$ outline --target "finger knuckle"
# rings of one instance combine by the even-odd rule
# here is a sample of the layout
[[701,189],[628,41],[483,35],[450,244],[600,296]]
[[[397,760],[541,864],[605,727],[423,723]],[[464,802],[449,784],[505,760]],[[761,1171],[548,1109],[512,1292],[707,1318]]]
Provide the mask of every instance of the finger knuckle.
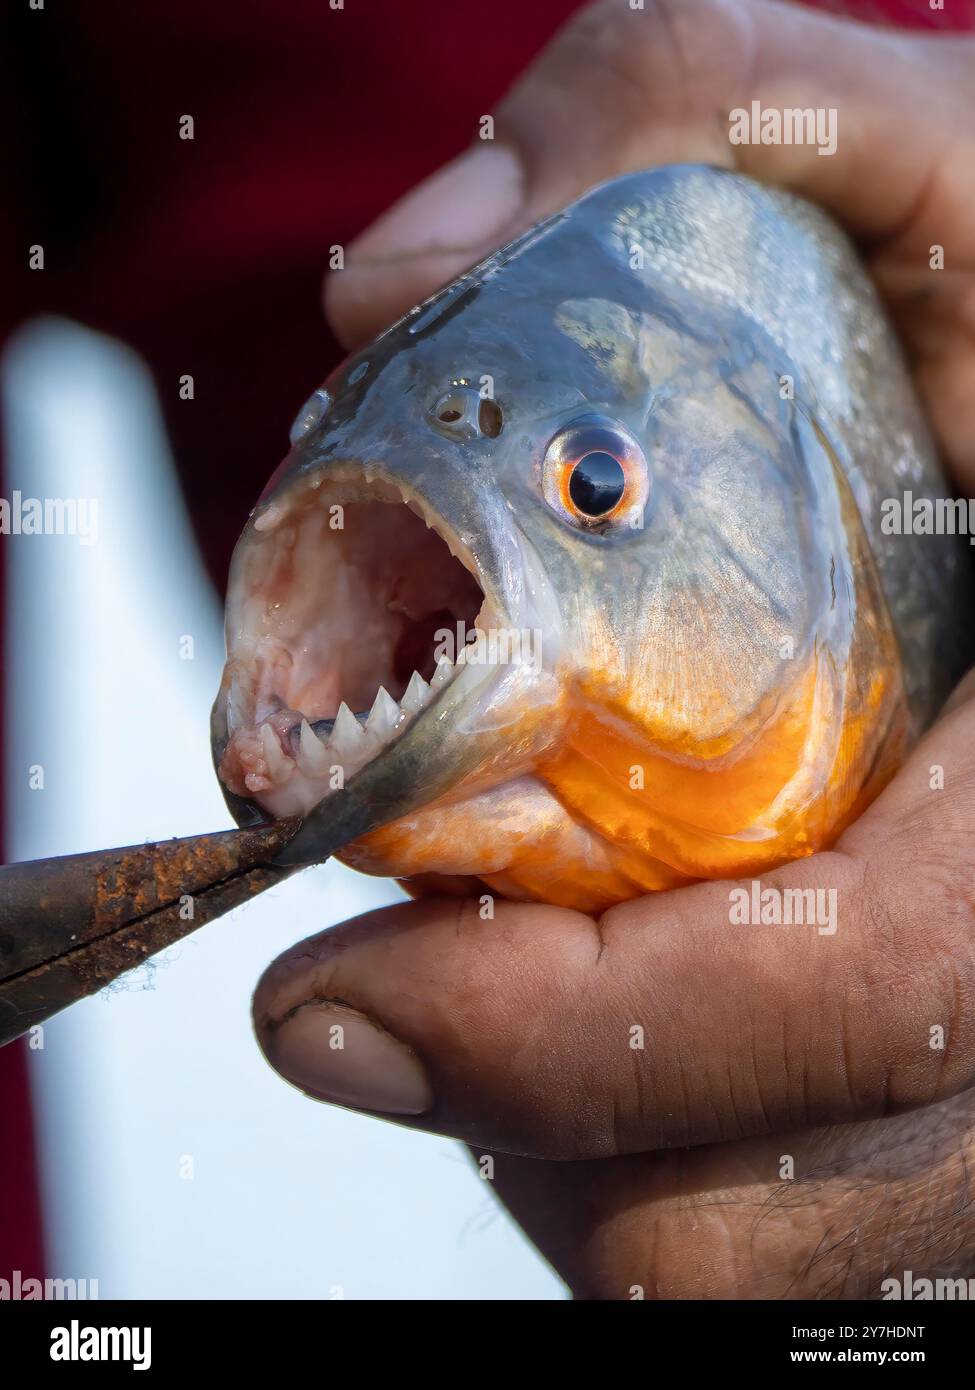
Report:
[[[900,843],[895,835],[882,861],[865,875],[862,899],[865,947],[858,995],[867,1003],[858,1027],[864,1055],[882,1078],[886,1111],[927,1104],[953,1094],[971,1081],[975,1050],[975,915],[970,877],[965,870],[965,860],[943,844],[919,861],[916,844]],[[893,865],[909,865],[908,872],[893,873]]]

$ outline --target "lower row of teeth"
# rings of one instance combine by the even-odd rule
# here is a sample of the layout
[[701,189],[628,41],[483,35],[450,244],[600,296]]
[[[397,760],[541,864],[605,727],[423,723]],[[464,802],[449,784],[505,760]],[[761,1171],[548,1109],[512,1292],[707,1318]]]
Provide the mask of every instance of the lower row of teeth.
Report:
[[[278,784],[287,778],[296,767],[309,778],[329,778],[339,766],[345,780],[370,760],[402,731],[451,680],[458,668],[445,656],[440,660],[429,684],[415,671],[399,703],[380,685],[371,710],[357,715],[343,702],[333,720],[316,721],[314,729],[304,717],[291,731],[292,758],[285,753],[274,729],[266,721],[261,727],[261,744],[270,782]],[[265,779],[254,777],[255,783]]]

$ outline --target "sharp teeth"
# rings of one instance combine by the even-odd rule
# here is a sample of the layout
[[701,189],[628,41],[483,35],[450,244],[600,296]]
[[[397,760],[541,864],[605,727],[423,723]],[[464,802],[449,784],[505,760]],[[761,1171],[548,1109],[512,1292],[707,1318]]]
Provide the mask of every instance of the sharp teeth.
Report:
[[276,733],[266,722],[261,729],[262,752],[268,765],[269,775],[272,781],[280,781],[286,777],[294,765],[292,761],[285,756]]
[[399,705],[403,712],[409,714],[415,714],[424,708],[430,697],[431,687],[415,670]]
[[346,703],[342,702],[337,713],[329,742],[329,747],[345,768],[346,776],[359,764],[360,756],[363,751],[364,730]]
[[391,735],[400,716],[400,706],[393,700],[384,687],[380,686],[366,724],[366,734],[376,739],[379,744],[385,743]]
[[474,652],[481,635],[478,633],[473,640],[465,645],[458,654],[456,665],[459,666],[466,664],[468,659]]
[[439,659],[436,670],[430,683],[431,689],[434,693],[443,688],[449,681],[454,673],[454,665],[447,656],[443,655]]
[[227,707],[227,717],[228,725],[231,731],[245,724],[249,699],[252,695],[252,684],[245,684],[236,668],[230,684]]
[[320,777],[328,774],[330,762],[322,743],[311,728],[307,720],[303,719],[300,726],[298,763],[302,771],[312,777]]

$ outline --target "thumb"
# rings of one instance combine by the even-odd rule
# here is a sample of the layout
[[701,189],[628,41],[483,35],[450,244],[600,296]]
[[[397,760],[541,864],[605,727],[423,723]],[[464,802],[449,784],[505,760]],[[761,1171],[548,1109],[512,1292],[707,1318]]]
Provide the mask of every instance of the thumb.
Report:
[[[348,248],[345,268],[326,279],[325,308],[339,339],[349,348],[359,345],[417,302],[536,221],[565,206],[595,184],[628,172],[665,163],[700,162],[731,168],[795,189],[832,208],[854,230],[876,236],[893,234],[916,212],[930,181],[932,158],[944,145],[930,134],[945,126],[939,91],[958,85],[951,55],[933,41],[898,35],[769,0],[660,0],[634,11],[624,0],[603,0],[568,23],[504,99],[494,118],[493,139],[479,142],[417,187]],[[731,145],[729,114],[757,99],[764,107],[834,107],[839,113],[837,154],[824,159],[815,145]]]

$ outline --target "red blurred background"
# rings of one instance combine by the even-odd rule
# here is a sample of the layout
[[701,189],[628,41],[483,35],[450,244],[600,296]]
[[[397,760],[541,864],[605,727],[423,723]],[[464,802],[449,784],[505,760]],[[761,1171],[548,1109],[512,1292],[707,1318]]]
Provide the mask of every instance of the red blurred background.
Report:
[[[285,448],[287,428],[296,410],[341,355],[320,314],[320,286],[329,246],[347,243],[401,193],[470,143],[478,121],[577,4],[571,0],[411,0],[351,0],[340,10],[323,0],[140,0],[58,3],[38,11],[18,0],[6,53],[7,130],[15,130],[12,165],[5,178],[8,216],[0,230],[4,267],[0,334],[40,311],[66,315],[125,340],[141,354],[155,377],[191,516],[212,577],[222,589],[231,550],[247,512]],[[24,1054],[17,1043],[0,1052],[0,1277],[43,1273],[42,1237]],[[975,29],[975,0],[946,0],[942,11],[923,0],[822,0],[817,6],[876,20],[934,29]],[[45,247],[45,271],[27,269],[27,247]],[[176,138],[180,115],[194,117],[194,141]],[[179,377],[194,375],[195,399],[179,401]],[[18,480],[3,477],[4,496]]]

